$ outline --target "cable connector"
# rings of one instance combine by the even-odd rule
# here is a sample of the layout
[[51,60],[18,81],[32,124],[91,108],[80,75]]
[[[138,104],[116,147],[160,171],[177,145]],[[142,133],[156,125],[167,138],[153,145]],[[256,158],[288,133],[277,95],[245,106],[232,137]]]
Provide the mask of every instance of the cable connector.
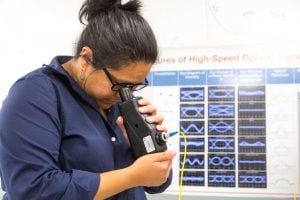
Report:
[[167,142],[168,138],[169,138],[177,134],[178,132],[176,131],[174,132],[167,133],[163,132],[158,134],[156,134],[156,139],[159,144],[162,144]]

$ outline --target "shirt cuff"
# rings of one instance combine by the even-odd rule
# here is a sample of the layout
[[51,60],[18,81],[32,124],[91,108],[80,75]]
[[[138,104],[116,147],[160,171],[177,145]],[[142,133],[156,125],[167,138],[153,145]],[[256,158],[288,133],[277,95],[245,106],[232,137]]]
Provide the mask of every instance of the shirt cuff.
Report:
[[85,196],[85,198],[92,199],[90,200],[94,199],[95,196],[99,186],[100,181],[100,177],[99,173],[96,173],[78,170],[72,170],[72,176],[71,185],[72,183],[75,187],[77,191],[77,194],[80,194],[80,197],[82,194],[82,197]]

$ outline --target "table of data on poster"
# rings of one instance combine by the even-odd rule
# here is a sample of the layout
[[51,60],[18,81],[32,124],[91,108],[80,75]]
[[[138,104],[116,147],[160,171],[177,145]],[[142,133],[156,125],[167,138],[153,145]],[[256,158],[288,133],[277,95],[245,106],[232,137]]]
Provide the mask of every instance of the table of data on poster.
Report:
[[170,148],[177,149],[179,153],[173,167],[174,179],[169,191],[177,191],[183,162],[185,144],[187,149],[183,177],[183,187],[186,192],[199,192],[236,194],[258,194],[289,195],[293,193],[298,184],[299,170],[299,114],[300,68],[284,68],[214,69],[188,70],[169,70],[151,71],[148,77],[151,86],[142,93],[154,101],[160,111],[165,117],[169,130],[175,130],[184,133],[186,137],[186,144],[182,135],[170,139],[169,144]]

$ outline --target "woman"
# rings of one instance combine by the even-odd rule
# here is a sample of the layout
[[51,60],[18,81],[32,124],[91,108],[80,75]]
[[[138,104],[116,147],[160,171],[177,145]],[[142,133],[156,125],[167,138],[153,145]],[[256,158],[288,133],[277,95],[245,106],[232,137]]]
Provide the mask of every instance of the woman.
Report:
[[[144,191],[151,193],[158,193],[164,191],[170,184],[172,175],[171,171],[172,159],[176,153],[167,151],[143,156],[135,160],[123,127],[123,121],[119,114],[117,103],[120,99],[118,92],[121,88],[128,88],[134,91],[141,89],[147,85],[146,76],[157,57],[158,53],[156,41],[152,31],[148,24],[139,13],[140,4],[139,0],[133,0],[123,5],[118,0],[86,0],[80,9],[79,16],[81,22],[88,22],[79,39],[74,57],[68,56],[57,56],[49,64],[28,74],[17,81],[12,87],[2,106],[0,114],[0,169],[3,189],[6,193],[3,199],[24,200],[44,200],[64,199],[68,200],[105,199],[122,199],[139,200],[146,199]],[[156,108],[145,99],[141,98],[139,112],[151,114],[146,120],[150,123],[156,123],[158,131],[167,132],[166,127],[162,125],[163,117],[156,113]]]

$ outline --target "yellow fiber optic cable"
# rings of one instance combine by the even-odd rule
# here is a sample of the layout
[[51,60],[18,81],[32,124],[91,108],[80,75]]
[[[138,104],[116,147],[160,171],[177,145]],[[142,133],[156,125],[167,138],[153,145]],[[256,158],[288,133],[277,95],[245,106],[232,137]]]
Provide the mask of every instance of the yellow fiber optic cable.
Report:
[[294,196],[293,194],[294,198],[292,199],[297,200],[297,192],[299,192],[299,189],[300,177],[299,177],[297,182],[296,185],[294,192]]
[[179,189],[178,200],[182,200],[182,194],[183,178],[185,168],[186,156],[187,152],[186,139],[186,135],[182,132],[180,130],[179,134],[180,133],[181,136],[182,134],[184,141],[184,148],[183,157],[181,169],[180,178]]

